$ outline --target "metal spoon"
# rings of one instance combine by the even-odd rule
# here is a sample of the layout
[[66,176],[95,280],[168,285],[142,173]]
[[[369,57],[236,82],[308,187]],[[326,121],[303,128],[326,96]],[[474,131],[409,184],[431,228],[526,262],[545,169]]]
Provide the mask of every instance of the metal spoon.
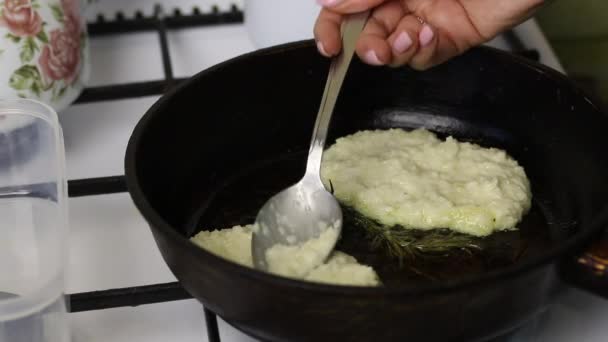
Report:
[[351,15],[346,18],[341,28],[343,45],[341,53],[332,60],[325,89],[316,121],[308,157],[305,176],[297,183],[277,194],[267,201],[257,215],[256,222],[258,228],[253,232],[252,247],[252,254],[254,266],[262,270],[268,270],[268,263],[266,259],[266,251],[277,244],[289,246],[300,245],[318,237],[330,228],[337,229],[334,240],[327,249],[322,251],[323,255],[321,262],[327,258],[332,251],[339,236],[342,226],[342,212],[338,202],[332,194],[326,190],[321,180],[320,173],[321,161],[329,124],[344,79],[355,51],[356,42],[368,19],[370,12],[364,12]]

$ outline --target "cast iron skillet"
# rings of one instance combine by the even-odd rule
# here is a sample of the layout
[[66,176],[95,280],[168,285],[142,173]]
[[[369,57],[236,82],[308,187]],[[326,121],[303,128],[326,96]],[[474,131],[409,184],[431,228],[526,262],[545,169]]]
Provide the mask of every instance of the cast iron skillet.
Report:
[[[425,127],[440,134],[506,149],[523,165],[531,179],[535,208],[522,224],[531,233],[523,239],[531,244],[515,262],[485,269],[470,269],[449,258],[450,268],[460,271],[446,278],[432,281],[390,281],[382,288],[342,287],[307,283],[272,276],[230,263],[196,247],[187,239],[198,230],[229,227],[233,224],[250,223],[257,203],[300,176],[311,131],[329,64],[317,54],[313,42],[306,41],[265,49],[230,60],[198,74],[154,104],[135,129],[126,151],[127,186],[139,210],[148,222],[165,261],[189,293],[237,328],[257,338],[274,341],[456,341],[483,340],[508,331],[541,311],[557,293],[562,265],[594,238],[608,222],[607,200],[608,190],[608,119],[589,98],[558,73],[536,64],[490,48],[477,48],[443,65],[421,73],[408,69],[377,68],[354,62],[337,105],[331,131],[331,139],[363,129],[406,128]],[[388,276],[398,274],[382,268]],[[363,252],[356,257],[371,257]]]

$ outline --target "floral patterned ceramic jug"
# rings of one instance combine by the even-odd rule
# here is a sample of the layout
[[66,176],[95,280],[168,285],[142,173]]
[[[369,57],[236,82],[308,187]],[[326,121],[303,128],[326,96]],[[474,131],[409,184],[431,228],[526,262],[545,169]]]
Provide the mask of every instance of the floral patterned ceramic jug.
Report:
[[0,98],[22,97],[35,99],[46,103],[58,111],[65,109],[78,97],[88,80],[89,72],[88,40],[86,30],[86,23],[82,14],[80,0],[4,0],[0,5]]

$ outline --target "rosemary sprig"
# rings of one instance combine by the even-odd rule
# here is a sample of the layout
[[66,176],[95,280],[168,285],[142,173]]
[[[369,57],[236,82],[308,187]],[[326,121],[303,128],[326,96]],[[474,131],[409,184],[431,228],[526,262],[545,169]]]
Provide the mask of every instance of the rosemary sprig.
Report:
[[482,242],[480,238],[446,229],[436,229],[428,230],[408,229],[401,226],[387,226],[365,216],[350,206],[342,206],[345,223],[345,227],[350,226],[357,229],[362,229],[370,240],[373,248],[385,250],[389,256],[394,257],[402,261],[419,257],[442,256],[458,251],[472,255],[476,252],[482,250]]

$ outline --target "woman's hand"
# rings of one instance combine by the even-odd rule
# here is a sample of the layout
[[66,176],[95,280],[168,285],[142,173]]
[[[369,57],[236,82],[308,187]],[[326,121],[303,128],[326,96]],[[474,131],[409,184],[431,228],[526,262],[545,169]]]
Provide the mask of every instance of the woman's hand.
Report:
[[543,4],[544,0],[317,0],[323,7],[315,25],[315,36],[320,53],[328,57],[338,54],[341,48],[340,27],[344,14],[360,12],[372,8],[372,14],[357,44],[357,53],[362,60],[371,65],[389,65],[394,66],[409,65],[415,69],[422,70],[441,63],[464,52],[474,46],[487,42],[502,32],[528,19]]

